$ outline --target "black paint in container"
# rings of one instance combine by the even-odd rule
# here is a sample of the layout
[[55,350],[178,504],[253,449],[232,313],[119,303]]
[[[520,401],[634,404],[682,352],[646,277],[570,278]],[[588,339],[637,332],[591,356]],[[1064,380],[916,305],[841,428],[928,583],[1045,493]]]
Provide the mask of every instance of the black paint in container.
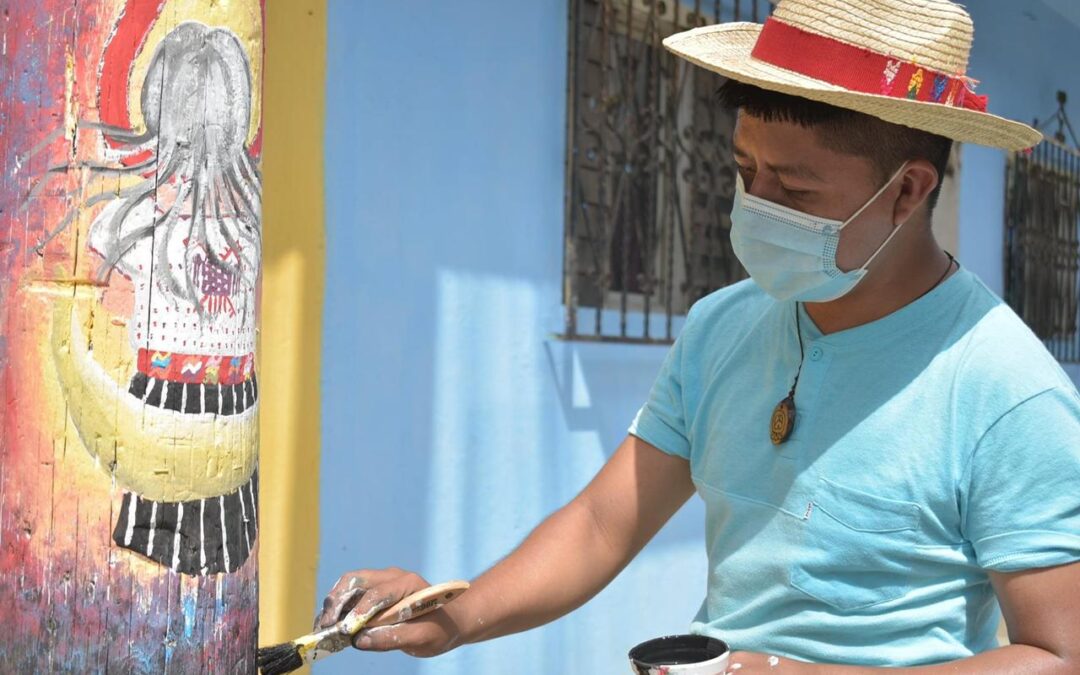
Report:
[[[629,658],[635,673],[639,675],[651,675],[668,666],[716,665],[718,675],[726,671],[727,659],[720,659],[728,654],[729,646],[721,640],[701,635],[673,635],[649,640],[638,645],[629,652]],[[675,674],[683,669],[679,668],[670,670]],[[690,668],[686,672],[699,672],[695,669]],[[716,660],[715,664],[708,663]]]

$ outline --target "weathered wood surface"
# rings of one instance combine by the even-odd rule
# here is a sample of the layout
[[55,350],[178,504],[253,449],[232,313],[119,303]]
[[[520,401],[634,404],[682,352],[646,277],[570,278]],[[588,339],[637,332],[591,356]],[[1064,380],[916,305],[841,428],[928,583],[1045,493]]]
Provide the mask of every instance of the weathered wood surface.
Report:
[[253,673],[257,625],[257,381],[253,372],[261,241],[260,206],[261,87],[263,12],[260,0],[0,0],[0,673]]

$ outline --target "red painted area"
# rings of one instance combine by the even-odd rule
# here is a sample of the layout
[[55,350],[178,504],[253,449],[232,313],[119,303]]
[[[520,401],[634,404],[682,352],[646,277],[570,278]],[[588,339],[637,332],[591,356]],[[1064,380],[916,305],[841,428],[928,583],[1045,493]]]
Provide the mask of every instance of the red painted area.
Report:
[[[102,59],[101,76],[101,94],[97,103],[102,123],[129,130],[131,126],[128,94],[133,61],[143,48],[146,40],[164,5],[164,1],[140,0],[128,3],[117,25],[116,31],[105,47]],[[261,114],[255,136],[248,153],[254,158],[261,156],[262,134]],[[146,160],[153,155],[151,151],[143,151],[120,160],[124,165],[130,166]],[[121,147],[121,143],[109,135],[105,135],[106,142],[113,148]],[[265,26],[265,0],[260,0],[262,17]],[[261,88],[262,82],[255,83]]]
[[[125,129],[131,127],[128,94],[133,61],[144,45],[147,37],[164,3],[145,0],[137,2],[129,2],[117,25],[116,32],[105,48],[102,60],[101,87],[98,104],[102,122]],[[129,167],[152,157],[152,151],[146,150],[124,158],[120,162]],[[121,143],[106,133],[105,140],[112,148],[121,147]]]

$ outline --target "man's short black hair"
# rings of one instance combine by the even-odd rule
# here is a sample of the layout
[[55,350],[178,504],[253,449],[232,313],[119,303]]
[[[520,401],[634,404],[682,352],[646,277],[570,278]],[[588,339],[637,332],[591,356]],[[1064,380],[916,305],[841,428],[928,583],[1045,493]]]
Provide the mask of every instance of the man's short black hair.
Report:
[[870,115],[791,95],[767,90],[733,80],[727,80],[715,94],[720,104],[733,109],[737,108],[754,117],[769,122],[775,121],[790,122],[817,131],[822,142],[840,152],[868,159],[879,173],[879,180],[882,184],[906,161],[917,159],[928,160],[937,170],[940,182],[927,199],[931,212],[936,205],[944,179],[952,146],[951,139],[902,125],[890,123]]

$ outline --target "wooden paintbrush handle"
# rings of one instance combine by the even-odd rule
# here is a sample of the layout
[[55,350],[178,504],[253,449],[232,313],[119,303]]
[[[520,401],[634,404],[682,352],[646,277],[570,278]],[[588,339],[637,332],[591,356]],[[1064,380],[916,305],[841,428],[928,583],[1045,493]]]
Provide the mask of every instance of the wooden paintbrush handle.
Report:
[[465,581],[452,581],[428,587],[407,596],[397,603],[383,611],[374,617],[366,624],[365,628],[390,625],[407,621],[424,615],[440,608],[466,591],[471,585]]

